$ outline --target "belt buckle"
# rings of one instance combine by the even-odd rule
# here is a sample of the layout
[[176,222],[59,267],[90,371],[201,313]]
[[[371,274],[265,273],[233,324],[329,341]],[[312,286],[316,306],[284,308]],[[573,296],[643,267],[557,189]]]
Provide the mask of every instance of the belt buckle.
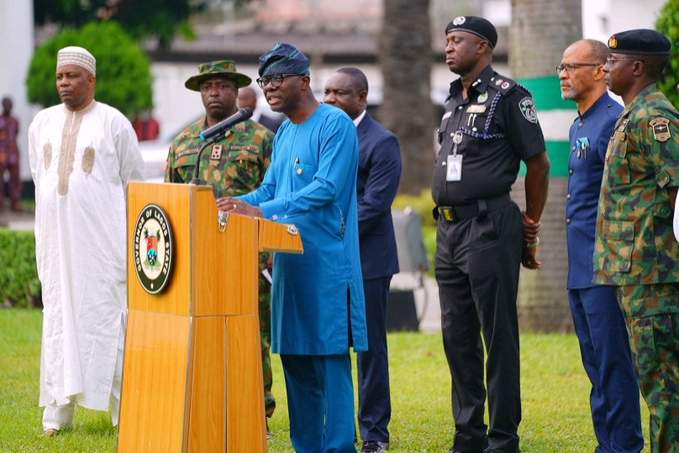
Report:
[[454,213],[452,208],[448,207],[449,208],[442,208],[442,213],[445,220],[449,222],[453,222],[454,220]]

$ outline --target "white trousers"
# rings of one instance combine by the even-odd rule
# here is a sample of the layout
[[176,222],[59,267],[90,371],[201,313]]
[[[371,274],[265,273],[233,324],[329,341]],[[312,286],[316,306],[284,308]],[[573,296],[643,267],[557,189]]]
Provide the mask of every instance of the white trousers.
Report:
[[[45,407],[42,422],[44,431],[51,429],[59,430],[65,427],[72,426],[75,403],[74,398],[69,398],[69,403],[62,405],[50,404]],[[116,362],[109,407],[111,415],[112,425],[117,426],[119,421],[119,417],[121,394],[123,359],[122,339],[119,347],[118,356]]]

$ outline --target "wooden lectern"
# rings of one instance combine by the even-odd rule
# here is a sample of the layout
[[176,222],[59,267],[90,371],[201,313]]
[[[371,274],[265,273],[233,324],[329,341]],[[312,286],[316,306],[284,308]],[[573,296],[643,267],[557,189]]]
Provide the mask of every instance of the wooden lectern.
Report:
[[[258,310],[258,253],[262,251],[302,253],[302,241],[294,227],[239,215],[230,215],[225,226],[221,228],[211,187],[179,184],[158,184],[138,182],[128,185],[128,296],[129,316],[126,336],[118,451],[122,453],[139,452],[267,452]],[[136,272],[134,255],[135,223],[145,206],[155,204],[164,211],[172,228],[174,248],[171,273],[164,291],[155,294],[148,293],[142,286]]]

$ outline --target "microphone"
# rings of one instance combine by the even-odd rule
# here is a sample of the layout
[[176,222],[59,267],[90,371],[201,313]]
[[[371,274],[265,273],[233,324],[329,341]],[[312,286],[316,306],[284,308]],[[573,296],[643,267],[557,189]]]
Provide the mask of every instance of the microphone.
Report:
[[200,164],[203,151],[211,144],[220,139],[223,135],[227,131],[235,125],[248,119],[252,116],[253,112],[251,109],[243,108],[234,114],[214,125],[202,131],[199,136],[204,143],[200,149],[197,158],[194,169],[194,176],[190,183],[197,185],[205,184],[199,177]]
[[251,109],[243,108],[234,114],[214,125],[204,130],[200,134],[201,141],[205,141],[224,133],[232,127],[237,124],[248,119],[253,115],[253,111]]

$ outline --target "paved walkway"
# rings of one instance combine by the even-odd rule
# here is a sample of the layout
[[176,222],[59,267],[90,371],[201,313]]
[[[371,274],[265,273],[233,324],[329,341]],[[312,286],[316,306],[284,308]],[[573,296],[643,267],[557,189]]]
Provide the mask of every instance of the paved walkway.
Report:
[[34,229],[34,215],[32,211],[15,212],[6,207],[2,210],[0,210],[0,228],[9,228],[14,230],[31,231]]
[[391,288],[399,290],[413,290],[415,299],[416,310],[420,324],[420,331],[429,332],[439,332],[441,329],[441,315],[439,301],[438,288],[436,280],[426,275],[408,273],[401,273],[394,276],[391,283]]

